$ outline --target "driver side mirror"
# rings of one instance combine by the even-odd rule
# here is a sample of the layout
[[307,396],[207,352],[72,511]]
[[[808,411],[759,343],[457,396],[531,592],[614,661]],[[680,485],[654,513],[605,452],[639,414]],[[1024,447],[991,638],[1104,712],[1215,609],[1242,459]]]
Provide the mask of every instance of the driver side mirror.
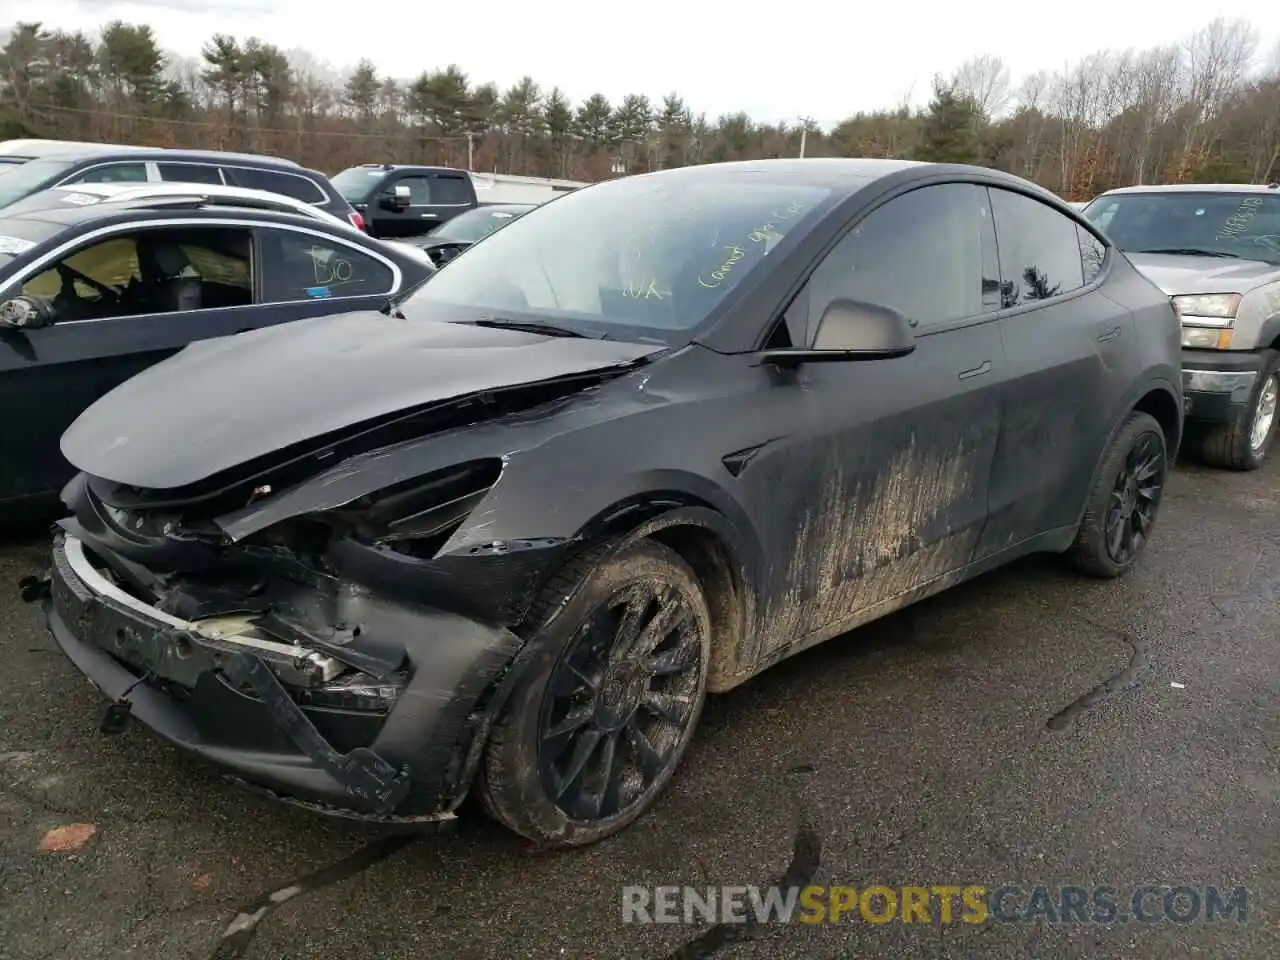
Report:
[[0,329],[12,329],[23,330],[40,328],[50,326],[55,322],[56,316],[50,304],[42,299],[24,296],[19,296],[0,302]]
[[886,359],[898,358],[908,355],[916,348],[915,335],[910,321],[900,312],[892,307],[860,301],[837,299],[828,305],[819,322],[812,347],[784,348],[763,351],[761,356],[764,361],[780,366],[794,366],[804,363]]
[[381,199],[381,204],[385,209],[399,211],[407,209],[411,204],[411,192],[408,185],[398,184],[393,187],[391,194]]

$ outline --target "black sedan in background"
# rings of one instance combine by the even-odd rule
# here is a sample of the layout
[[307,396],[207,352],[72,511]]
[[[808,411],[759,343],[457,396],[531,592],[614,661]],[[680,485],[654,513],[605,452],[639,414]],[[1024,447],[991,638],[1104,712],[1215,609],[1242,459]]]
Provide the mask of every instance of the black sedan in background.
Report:
[[493,204],[483,206],[459,215],[442,224],[424,236],[400,241],[426,252],[437,266],[443,266],[463,251],[534,208],[535,204]]
[[534,209],[478,244],[384,314],[358,310],[190,347],[99,399],[63,436],[63,451],[82,472],[65,490],[72,514],[55,534],[51,575],[26,583],[63,652],[112,700],[112,728],[127,710],[168,740],[281,797],[370,818],[447,816],[472,790],[502,823],[545,846],[585,845],[626,827],[662,793],[690,742],[707,694],[731,689],[786,657],[1029,552],[1063,552],[1081,572],[1106,579],[1130,571],[1149,539],[1182,427],[1178,318],[1168,299],[1067,205],[1030,182],[980,168],[883,160],[817,159],[702,165],[607,181]]
[[[77,204],[0,216],[0,482],[0,518],[15,516],[43,498],[55,503],[58,489],[75,474],[59,452],[59,436],[87,406],[129,377],[193,342],[322,314],[379,308],[392,296],[435,272],[425,255],[379,242],[337,221],[265,209],[219,197],[157,198]],[[181,390],[172,401],[183,403]]]

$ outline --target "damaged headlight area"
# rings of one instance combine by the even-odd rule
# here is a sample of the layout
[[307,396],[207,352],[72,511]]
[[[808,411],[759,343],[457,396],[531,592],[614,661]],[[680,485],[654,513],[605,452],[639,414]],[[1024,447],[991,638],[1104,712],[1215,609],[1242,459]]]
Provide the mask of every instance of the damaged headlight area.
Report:
[[420,559],[432,559],[491,490],[501,474],[502,462],[500,458],[486,458],[465,463],[397,484],[360,499],[327,514],[332,521],[347,528],[355,537],[369,543],[388,546],[392,549]]

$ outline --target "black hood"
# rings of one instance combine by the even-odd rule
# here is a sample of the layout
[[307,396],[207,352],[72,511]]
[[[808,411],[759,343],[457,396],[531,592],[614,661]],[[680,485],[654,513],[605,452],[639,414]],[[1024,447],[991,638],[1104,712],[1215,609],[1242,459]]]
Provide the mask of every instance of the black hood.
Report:
[[60,449],[73,466],[93,476],[146,489],[171,489],[186,486],[293,445],[404,410],[468,395],[624,365],[664,348],[655,345],[550,336],[445,322],[397,320],[374,311],[301,320],[233,336],[197,342],[116,388],[84,411],[63,435]]

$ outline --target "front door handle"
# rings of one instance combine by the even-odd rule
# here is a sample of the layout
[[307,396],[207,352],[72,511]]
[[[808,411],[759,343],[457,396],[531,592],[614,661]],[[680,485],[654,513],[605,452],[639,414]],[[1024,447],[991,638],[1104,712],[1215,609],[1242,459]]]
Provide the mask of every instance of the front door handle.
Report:
[[1101,334],[1097,338],[1097,342],[1107,342],[1117,339],[1121,333],[1121,327],[1117,326]]
[[959,372],[958,378],[962,380],[984,375],[988,373],[992,370],[992,364],[990,360],[984,360],[979,366]]

